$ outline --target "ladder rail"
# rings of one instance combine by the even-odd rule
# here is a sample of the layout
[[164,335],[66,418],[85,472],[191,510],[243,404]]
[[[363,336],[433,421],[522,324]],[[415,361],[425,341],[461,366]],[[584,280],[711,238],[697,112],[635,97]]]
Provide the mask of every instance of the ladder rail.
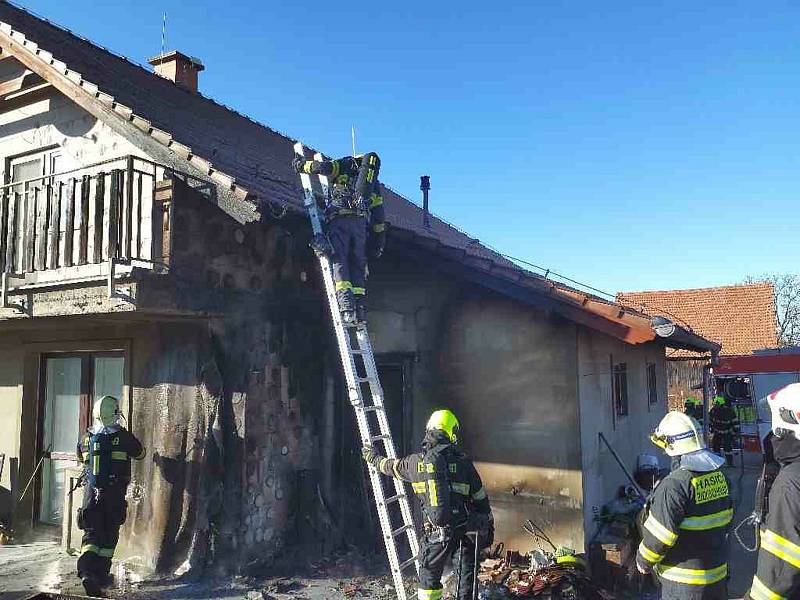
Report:
[[[359,434],[364,445],[371,444],[373,438],[367,413],[367,408],[375,413],[380,433],[389,459],[397,457],[385,409],[383,394],[366,325],[359,325],[355,331],[355,340],[342,321],[335,289],[331,259],[327,256],[319,255],[319,262],[348,392],[348,398],[354,409]],[[393,531],[383,482],[380,471],[368,464],[368,472],[397,595],[400,600],[407,600],[402,573],[403,569],[413,563],[419,570],[419,548],[408,495],[403,482],[392,477],[396,493],[391,499],[398,501],[404,525]],[[304,196],[304,205],[308,213],[314,235],[323,234],[322,221],[310,174],[300,173]],[[395,539],[401,532],[406,534],[412,557],[400,564]],[[323,196],[327,196],[329,183],[327,177],[317,176]],[[355,357],[361,355],[366,377],[359,377]],[[295,154],[306,158],[306,149],[299,142],[294,145]],[[366,405],[362,383],[368,384],[372,405]],[[322,156],[316,153],[315,160],[322,160]]]

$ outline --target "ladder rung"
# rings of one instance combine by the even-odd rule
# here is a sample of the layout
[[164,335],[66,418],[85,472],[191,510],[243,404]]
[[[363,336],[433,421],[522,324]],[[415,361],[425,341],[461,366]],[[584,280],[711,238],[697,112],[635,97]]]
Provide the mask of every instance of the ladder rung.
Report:
[[364,406],[363,411],[377,412],[385,409],[383,406],[373,405],[369,405],[371,406]]
[[391,440],[391,435],[383,434],[379,435],[369,437],[371,441],[390,440]]
[[418,557],[414,556],[405,561],[399,565],[399,570],[404,570],[409,566],[415,563]]
[[357,377],[356,376],[355,381],[359,383],[369,383],[373,381],[370,377]]
[[407,524],[398,528],[392,532],[392,537],[396,537],[401,534],[410,529],[411,529],[415,528],[413,524]]
[[393,502],[395,502],[405,497],[405,496],[404,492],[403,494],[396,494],[385,499],[384,502],[387,505]]

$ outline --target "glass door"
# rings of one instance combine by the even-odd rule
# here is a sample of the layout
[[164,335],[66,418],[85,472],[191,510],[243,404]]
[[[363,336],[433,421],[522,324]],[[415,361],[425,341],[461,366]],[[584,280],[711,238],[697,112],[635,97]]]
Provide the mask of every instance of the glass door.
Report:
[[108,353],[98,354],[82,353],[67,355],[56,355],[45,357],[43,371],[44,410],[42,425],[42,451],[49,451],[49,459],[43,462],[40,493],[39,518],[41,522],[58,525],[62,523],[66,476],[65,470],[75,464],[75,449],[80,436],[91,423],[91,415],[94,399],[107,395],[113,395],[122,401],[124,386],[124,356],[120,353]]
[[44,460],[42,467],[42,488],[40,508],[40,520],[46,523],[60,524],[63,516],[63,508],[65,477],[65,469],[74,464],[76,443],[81,432],[81,376],[82,358],[47,358],[45,364],[45,403],[43,433],[43,449],[50,452],[50,460]]

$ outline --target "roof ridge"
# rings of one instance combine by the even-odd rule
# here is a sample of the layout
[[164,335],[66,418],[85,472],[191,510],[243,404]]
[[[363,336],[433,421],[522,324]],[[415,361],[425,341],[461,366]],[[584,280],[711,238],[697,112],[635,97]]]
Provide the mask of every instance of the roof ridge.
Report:
[[643,290],[637,291],[617,292],[617,296],[627,296],[639,294],[677,294],[691,292],[707,291],[729,289],[744,289],[749,288],[774,287],[770,282],[755,282],[754,283],[732,284],[699,288],[686,288],[666,290]]

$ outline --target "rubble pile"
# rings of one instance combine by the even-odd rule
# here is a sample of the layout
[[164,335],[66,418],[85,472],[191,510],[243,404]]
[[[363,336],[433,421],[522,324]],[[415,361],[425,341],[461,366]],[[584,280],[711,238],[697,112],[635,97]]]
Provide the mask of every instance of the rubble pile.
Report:
[[572,553],[561,551],[552,554],[539,551],[524,555],[510,549],[501,557],[487,559],[483,561],[478,575],[480,600],[502,600],[510,598],[529,598],[583,600],[611,600],[613,595],[597,587],[589,578],[584,559]]

